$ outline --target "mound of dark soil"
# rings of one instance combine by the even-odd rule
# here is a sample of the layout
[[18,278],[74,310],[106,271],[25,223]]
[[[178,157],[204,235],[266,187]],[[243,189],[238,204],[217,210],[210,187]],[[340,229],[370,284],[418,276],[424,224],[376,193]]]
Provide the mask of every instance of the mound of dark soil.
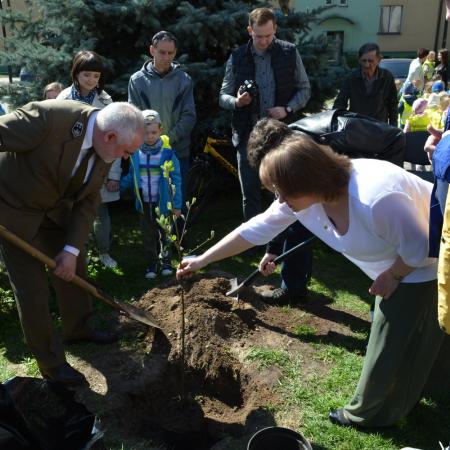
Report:
[[[282,372],[276,367],[260,370],[256,363],[248,362],[247,355],[252,347],[283,349],[296,347],[306,355],[309,347],[300,341],[294,331],[299,324],[309,323],[319,335],[334,328],[341,333],[345,328],[339,324],[305,314],[299,309],[293,308],[287,312],[281,308],[270,307],[260,301],[257,293],[252,288],[242,292],[238,300],[224,296],[230,285],[227,279],[218,277],[210,278],[202,276],[185,283],[185,352],[183,364],[181,340],[181,299],[182,289],[177,283],[150,290],[133,304],[152,313],[161,325],[164,333],[121,318],[119,327],[123,336],[120,346],[109,346],[107,352],[95,349],[84,359],[89,362],[80,368],[89,380],[92,389],[79,393],[93,412],[98,412],[107,429],[119,436],[140,436],[172,449],[239,449],[237,441],[227,447],[230,437],[242,437],[241,444],[257,429],[275,424],[267,405],[275,406],[280,401],[274,389]],[[324,302],[318,301],[315,308],[324,307]],[[316,370],[315,363],[311,361],[311,370]]]

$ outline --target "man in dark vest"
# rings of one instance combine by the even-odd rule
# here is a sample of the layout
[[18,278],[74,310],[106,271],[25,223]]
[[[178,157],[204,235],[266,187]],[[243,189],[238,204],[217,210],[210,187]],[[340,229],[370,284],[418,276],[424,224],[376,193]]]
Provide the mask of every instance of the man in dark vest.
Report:
[[[268,117],[288,121],[293,114],[303,108],[309,100],[311,93],[310,84],[301,59],[295,45],[276,38],[276,18],[272,10],[265,8],[258,8],[249,13],[249,24],[247,28],[251,39],[245,44],[233,51],[227,62],[225,74],[220,93],[219,104],[225,109],[233,111],[232,120],[233,144],[237,150],[238,169],[242,195],[244,219],[248,220],[261,212],[261,186],[257,170],[249,166],[247,158],[247,144],[250,133],[258,119]],[[277,290],[276,294],[281,294],[282,299],[274,298],[278,302],[287,300],[287,290],[305,291],[305,286],[285,286],[283,277],[282,290]],[[293,279],[308,279],[308,276],[300,276],[298,267],[293,267],[289,264],[294,275]],[[246,80],[256,82],[257,90],[250,86],[246,89],[240,89]],[[297,230],[293,241],[303,240],[305,236]],[[301,267],[302,271],[310,272],[310,268]]]

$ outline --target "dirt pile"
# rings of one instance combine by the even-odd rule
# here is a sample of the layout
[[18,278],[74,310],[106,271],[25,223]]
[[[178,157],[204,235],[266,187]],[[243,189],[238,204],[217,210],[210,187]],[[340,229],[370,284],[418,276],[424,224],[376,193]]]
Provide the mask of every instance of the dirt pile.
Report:
[[[108,349],[107,353],[95,350],[81,369],[91,383],[91,390],[82,394],[89,409],[99,413],[107,429],[121,436],[131,436],[152,439],[164,448],[206,450],[238,450],[257,429],[275,424],[267,405],[276,406],[280,400],[274,390],[281,373],[277,367],[261,370],[256,363],[250,363],[247,357],[251,348],[258,347],[281,349],[302,346],[302,352],[308,352],[307,346],[300,342],[293,331],[300,321],[311,320],[317,332],[329,327],[322,319],[304,314],[299,308],[287,311],[264,304],[253,288],[241,292],[240,301],[224,296],[230,285],[226,278],[202,276],[185,283],[186,347],[184,377],[182,370],[181,345],[181,287],[174,283],[149,291],[134,304],[149,311],[156,317],[165,333],[148,329],[140,324],[121,318],[119,327],[123,336],[120,347]],[[241,437],[240,444],[234,443],[229,446],[223,440],[224,436]]]

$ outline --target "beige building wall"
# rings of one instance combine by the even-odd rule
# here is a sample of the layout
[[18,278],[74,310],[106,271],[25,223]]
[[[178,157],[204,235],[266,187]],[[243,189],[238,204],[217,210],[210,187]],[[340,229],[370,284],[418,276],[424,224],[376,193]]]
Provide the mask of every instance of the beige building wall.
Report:
[[25,11],[26,7],[25,2],[24,0],[1,0],[2,5],[4,9],[10,7],[13,9],[23,11]]
[[378,43],[382,52],[415,52],[418,48],[422,47],[430,49],[434,48],[439,17],[440,30],[439,34],[437,48],[441,47],[445,16],[443,11],[439,11],[441,0],[379,0],[380,6],[403,6],[401,29],[400,34],[378,34]]

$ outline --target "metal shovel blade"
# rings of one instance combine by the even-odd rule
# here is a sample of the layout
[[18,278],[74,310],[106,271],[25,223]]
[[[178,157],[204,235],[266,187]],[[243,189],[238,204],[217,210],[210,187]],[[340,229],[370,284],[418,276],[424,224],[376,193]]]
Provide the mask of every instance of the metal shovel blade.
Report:
[[165,335],[164,331],[151,313],[135,306],[134,305],[122,302],[112,297],[96,286],[83,280],[81,280],[85,282],[81,287],[85,288],[93,295],[97,298],[108,304],[117,310],[121,311],[123,313],[128,317],[132,319],[161,330]]
[[130,304],[126,304],[122,303],[121,306],[121,310],[130,318],[155,328],[160,329],[164,334],[164,331],[153,316],[149,313]]
[[233,295],[238,293],[242,288],[250,284],[251,281],[258,275],[259,271],[257,268],[250,276],[249,276],[243,281],[239,284],[237,278],[234,278],[230,280],[230,285],[231,289],[230,290],[226,292],[226,296],[233,296]]
[[[231,289],[226,292],[226,296],[231,296],[238,293],[242,288],[249,285],[256,277],[260,273],[258,269],[257,269],[249,275],[246,279],[239,284],[237,278],[230,279],[230,285]],[[296,252],[301,248],[313,242],[317,239],[315,236],[311,236],[311,237],[293,247],[287,251],[283,253],[272,261],[276,264],[283,261],[292,254]]]

